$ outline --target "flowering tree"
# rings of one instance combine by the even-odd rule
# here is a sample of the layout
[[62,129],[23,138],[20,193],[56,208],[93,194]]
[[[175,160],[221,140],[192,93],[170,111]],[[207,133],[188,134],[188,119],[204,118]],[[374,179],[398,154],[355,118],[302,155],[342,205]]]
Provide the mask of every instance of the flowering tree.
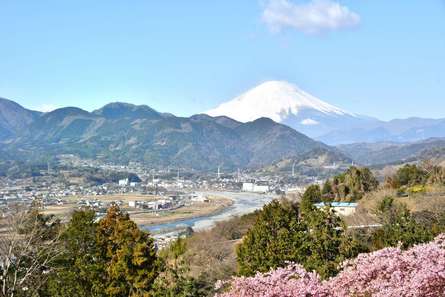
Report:
[[[292,264],[284,268],[279,268],[268,273],[259,273],[252,277],[244,277],[234,278],[229,285],[231,286],[231,290],[225,294],[217,295],[219,297],[233,297],[237,296],[256,297],[261,297],[265,296],[270,297],[305,297],[309,296],[318,297],[328,297],[330,296],[327,289],[322,285],[321,280],[318,274],[314,272],[308,272],[300,265],[296,264]],[[218,283],[216,287],[222,287],[223,283]]]
[[359,255],[356,259],[347,261],[343,265],[343,270],[335,277],[322,282],[318,274],[305,271],[300,265],[292,264],[285,268],[280,268],[265,274],[258,274],[254,277],[242,278],[235,278],[229,282],[230,291],[216,296],[223,297],[233,297],[237,296],[254,297],[264,296],[273,297],[283,296],[339,297],[348,297],[352,296],[363,297],[371,296],[376,297],[428,297],[445,296],[445,237],[443,233],[430,243],[417,245],[406,251],[396,248],[388,248],[372,253]]
[[331,292],[335,292],[334,296],[360,296],[366,294],[377,297],[391,297],[408,296],[412,297],[445,296],[445,236],[443,234],[430,243],[417,245],[408,250],[403,251],[399,248],[388,248],[377,251],[373,253],[360,255],[355,259],[344,263],[344,270],[337,276],[329,281],[326,285],[330,288]]

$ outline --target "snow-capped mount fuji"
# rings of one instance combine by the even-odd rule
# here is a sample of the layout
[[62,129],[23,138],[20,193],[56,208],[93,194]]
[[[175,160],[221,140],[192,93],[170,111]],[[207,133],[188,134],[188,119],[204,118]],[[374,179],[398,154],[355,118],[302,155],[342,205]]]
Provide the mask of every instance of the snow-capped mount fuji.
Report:
[[349,129],[352,127],[365,127],[379,121],[375,119],[350,113],[344,110],[325,102],[302,90],[295,85],[284,81],[269,81],[263,83],[244,93],[230,101],[223,103],[214,109],[206,112],[209,116],[226,116],[242,122],[248,122],[262,117],[266,117],[278,122],[285,124],[313,138],[318,138],[323,139],[322,136],[340,129]]
[[211,116],[225,115],[242,122],[246,122],[254,120],[261,117],[268,117],[277,122],[281,122],[287,118],[290,114],[296,114],[300,111],[306,109],[311,109],[325,114],[346,115],[354,116],[339,108],[329,104],[309,94],[292,84],[284,81],[268,81],[252,89],[230,101],[222,104],[216,108],[207,112]]

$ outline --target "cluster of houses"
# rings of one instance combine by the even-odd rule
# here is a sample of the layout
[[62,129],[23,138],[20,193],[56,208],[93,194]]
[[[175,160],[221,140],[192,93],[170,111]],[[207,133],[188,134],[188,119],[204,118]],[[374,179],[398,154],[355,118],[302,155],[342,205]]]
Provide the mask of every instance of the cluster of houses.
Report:
[[178,208],[196,202],[209,202],[209,199],[204,195],[191,193],[187,194],[181,194],[171,195],[167,197],[163,197],[163,198],[151,201],[140,200],[136,200],[128,201],[128,207],[133,208],[155,211],[160,210],[169,210]]

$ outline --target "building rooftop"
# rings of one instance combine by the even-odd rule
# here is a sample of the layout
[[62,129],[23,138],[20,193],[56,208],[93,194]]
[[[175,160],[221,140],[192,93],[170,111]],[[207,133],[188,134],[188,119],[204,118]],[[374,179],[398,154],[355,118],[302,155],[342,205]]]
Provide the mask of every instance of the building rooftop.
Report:
[[328,203],[322,202],[314,204],[317,207],[323,207],[327,205],[330,205],[332,207],[357,207],[358,204],[357,203],[349,202],[330,202]]

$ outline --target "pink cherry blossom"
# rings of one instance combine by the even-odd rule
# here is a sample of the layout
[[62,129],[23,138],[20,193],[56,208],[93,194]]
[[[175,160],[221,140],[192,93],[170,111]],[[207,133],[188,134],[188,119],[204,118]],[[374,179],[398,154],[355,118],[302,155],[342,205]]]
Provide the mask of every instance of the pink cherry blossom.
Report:
[[292,296],[299,297],[348,297],[352,296],[395,297],[432,297],[445,296],[445,236],[443,233],[430,243],[417,245],[404,251],[399,248],[386,248],[372,253],[359,255],[356,259],[350,260],[343,263],[343,270],[335,277],[322,281],[317,273],[305,271],[299,264],[291,264],[284,268],[280,268],[264,274],[260,273],[253,277],[236,277],[229,282],[230,290],[217,296],[222,297],[288,297]]

